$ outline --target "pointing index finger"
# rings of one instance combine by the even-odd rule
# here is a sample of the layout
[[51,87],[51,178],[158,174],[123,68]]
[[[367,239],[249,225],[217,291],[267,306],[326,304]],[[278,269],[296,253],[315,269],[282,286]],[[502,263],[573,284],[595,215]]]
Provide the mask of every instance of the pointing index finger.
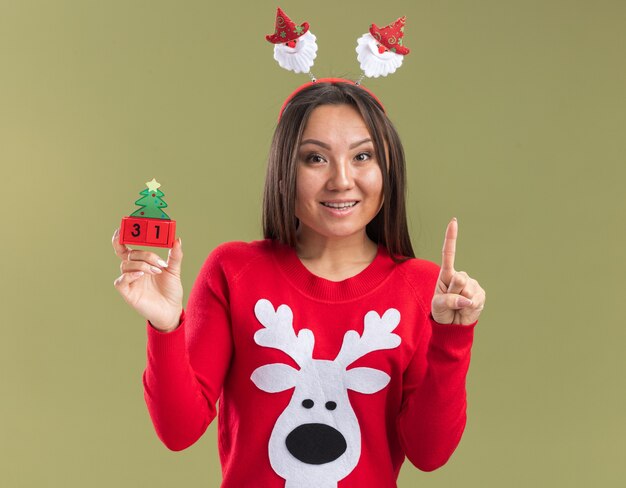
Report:
[[453,218],[449,223],[447,227],[442,252],[442,264],[440,272],[441,280],[448,286],[455,272],[454,268],[454,264],[456,249],[456,242],[458,231],[458,226],[457,219]]

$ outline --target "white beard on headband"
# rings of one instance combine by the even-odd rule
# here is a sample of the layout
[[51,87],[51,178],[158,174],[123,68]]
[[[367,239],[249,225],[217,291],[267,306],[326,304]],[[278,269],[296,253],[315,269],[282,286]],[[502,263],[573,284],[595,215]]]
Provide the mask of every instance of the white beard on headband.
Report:
[[290,47],[285,43],[274,44],[274,58],[279,64],[283,68],[299,73],[308,73],[311,67],[314,63],[318,47],[316,43],[316,37],[309,31],[295,40],[295,47]]
[[358,54],[357,58],[363,71],[367,77],[372,77],[376,78],[380,76],[385,76],[396,71],[402,64],[404,56],[387,50],[382,53],[379,52],[379,43],[370,33],[366,33],[357,40],[357,44],[356,51]]

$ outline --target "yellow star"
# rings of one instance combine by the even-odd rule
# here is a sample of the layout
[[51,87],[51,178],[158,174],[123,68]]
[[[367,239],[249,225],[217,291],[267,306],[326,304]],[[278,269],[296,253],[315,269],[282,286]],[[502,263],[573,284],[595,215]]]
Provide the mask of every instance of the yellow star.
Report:
[[151,181],[145,183],[150,191],[156,191],[161,185],[153,178]]

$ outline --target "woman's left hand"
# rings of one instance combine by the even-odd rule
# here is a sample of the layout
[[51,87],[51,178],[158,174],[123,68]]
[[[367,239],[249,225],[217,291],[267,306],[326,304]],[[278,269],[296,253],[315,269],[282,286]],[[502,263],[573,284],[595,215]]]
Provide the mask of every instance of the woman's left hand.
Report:
[[454,324],[469,325],[476,321],[484,307],[486,294],[477,281],[469,277],[468,273],[461,271],[455,271],[454,264],[458,227],[457,218],[453,218],[447,226],[442,253],[442,264],[431,305],[432,316],[437,323],[444,324]]

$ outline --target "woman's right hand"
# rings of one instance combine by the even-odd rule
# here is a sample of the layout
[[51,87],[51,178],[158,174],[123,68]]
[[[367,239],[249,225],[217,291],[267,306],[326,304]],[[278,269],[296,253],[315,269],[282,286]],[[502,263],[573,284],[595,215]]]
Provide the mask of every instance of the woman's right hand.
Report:
[[159,256],[152,252],[129,248],[119,242],[119,229],[115,230],[112,240],[116,255],[121,259],[120,269],[122,273],[114,282],[115,287],[129,305],[150,322],[153,327],[163,332],[168,332],[178,327],[180,315],[182,311],[183,290],[181,280],[182,245],[180,238],[176,239],[173,246],[169,252],[167,263],[163,262]]

